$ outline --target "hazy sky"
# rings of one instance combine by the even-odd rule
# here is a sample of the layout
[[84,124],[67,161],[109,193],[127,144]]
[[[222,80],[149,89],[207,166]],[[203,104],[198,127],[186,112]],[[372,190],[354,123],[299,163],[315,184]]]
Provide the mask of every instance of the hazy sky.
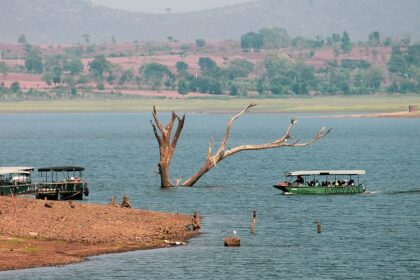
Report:
[[225,6],[240,3],[249,2],[252,0],[90,0],[95,4],[99,4],[113,8],[117,8],[127,10],[144,12],[161,13],[165,13],[165,8],[170,8],[174,12],[179,12],[194,11]]

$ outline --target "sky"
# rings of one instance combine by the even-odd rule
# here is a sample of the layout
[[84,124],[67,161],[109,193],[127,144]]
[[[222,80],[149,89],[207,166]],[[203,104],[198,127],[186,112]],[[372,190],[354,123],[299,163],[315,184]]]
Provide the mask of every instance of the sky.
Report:
[[158,13],[167,13],[167,8],[171,9],[172,13],[178,12],[182,12],[195,11],[207,9],[248,2],[252,0],[91,0],[92,3],[97,4],[103,5],[108,7],[121,9],[126,10],[143,12]]

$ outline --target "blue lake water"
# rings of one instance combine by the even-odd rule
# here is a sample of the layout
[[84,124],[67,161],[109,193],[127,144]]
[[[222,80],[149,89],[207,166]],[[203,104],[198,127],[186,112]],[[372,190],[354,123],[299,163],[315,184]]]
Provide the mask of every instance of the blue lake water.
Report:
[[[4,272],[0,273],[0,279],[266,279],[419,279],[420,273],[420,119],[340,119],[312,117],[308,115],[297,115],[299,122],[293,131],[294,138],[310,139],[323,126],[333,128],[331,134],[321,141],[304,148],[282,148],[274,150],[241,153],[227,159],[206,175],[192,188],[161,189],[156,171],[158,160],[158,147],[149,122],[150,114],[8,114],[0,115],[0,166],[28,166],[80,165],[86,167],[85,177],[91,186],[88,202],[106,204],[113,194],[120,198],[127,193],[136,208],[189,213],[198,210],[202,216],[202,234],[183,247],[89,257],[86,262],[67,266]],[[285,196],[271,186],[283,179],[283,172],[309,169],[365,169],[367,174],[362,178],[369,192],[362,195],[338,196]],[[214,136],[217,142],[222,138],[229,114],[189,114],[172,164],[171,177],[185,179],[200,167],[205,157],[209,140]],[[270,142],[283,135],[292,115],[286,114],[248,114],[239,119],[232,130],[229,146]],[[223,238],[232,235],[233,230],[237,231],[242,246],[238,248],[223,247]],[[256,234],[251,235],[248,230],[254,208],[257,212]],[[316,234],[316,222],[322,223],[322,234]],[[161,114],[162,119],[167,119],[169,114]]]

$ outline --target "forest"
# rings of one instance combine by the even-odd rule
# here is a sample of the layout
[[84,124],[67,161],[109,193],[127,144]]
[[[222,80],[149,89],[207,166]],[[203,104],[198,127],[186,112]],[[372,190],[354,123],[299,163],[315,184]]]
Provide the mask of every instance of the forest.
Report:
[[348,32],[334,33],[325,38],[318,36],[314,39],[308,39],[301,36],[291,37],[284,28],[274,27],[245,33],[237,40],[210,42],[198,37],[194,42],[182,42],[169,35],[166,41],[126,42],[118,42],[114,36],[110,42],[96,43],[91,42],[91,35],[83,34],[83,44],[63,45],[32,45],[23,34],[17,40],[17,44],[0,44],[1,55],[0,66],[0,98],[8,100],[21,99],[84,97],[94,94],[115,94],[122,95],[127,91],[146,91],[150,93],[166,91],[186,95],[190,93],[200,93],[204,96],[220,95],[257,97],[333,95],[362,95],[383,93],[420,94],[420,42],[411,43],[410,37],[396,38],[384,37],[377,31],[371,32],[366,40],[353,42]]

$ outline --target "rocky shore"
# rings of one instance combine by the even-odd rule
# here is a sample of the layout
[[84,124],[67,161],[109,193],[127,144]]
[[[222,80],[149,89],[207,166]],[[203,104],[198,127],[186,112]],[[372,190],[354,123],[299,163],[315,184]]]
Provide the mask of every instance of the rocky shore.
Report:
[[35,267],[61,265],[83,261],[86,257],[101,254],[167,247],[176,242],[183,242],[199,233],[192,229],[193,219],[190,215],[154,212],[109,205],[98,205],[64,201],[47,201],[24,198],[6,197],[0,197],[0,271]]

